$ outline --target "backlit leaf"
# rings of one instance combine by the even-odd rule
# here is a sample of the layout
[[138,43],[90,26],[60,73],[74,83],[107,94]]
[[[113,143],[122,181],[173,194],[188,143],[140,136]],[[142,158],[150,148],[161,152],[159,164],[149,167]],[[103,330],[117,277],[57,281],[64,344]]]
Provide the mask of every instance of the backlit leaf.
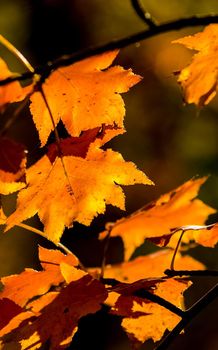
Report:
[[[125,209],[125,197],[120,185],[129,185],[137,183],[152,184],[143,172],[139,171],[132,162],[125,162],[120,154],[109,149],[105,151],[101,150],[97,146],[104,143],[108,139],[107,135],[102,138],[97,138],[95,142],[91,143],[85,158],[72,155],[63,156],[62,158],[57,157],[52,164],[47,155],[42,158],[35,164],[28,169],[26,175],[28,187],[19,192],[18,198],[17,209],[7,220],[7,229],[38,213],[39,217],[45,226],[45,232],[49,239],[55,242],[58,242],[63,232],[64,228],[72,226],[73,221],[77,221],[88,226],[94,217],[104,212],[107,204],[111,204],[122,209]],[[105,135],[112,133],[114,138],[114,130],[108,130]]]
[[144,240],[148,239],[158,245],[162,246],[167,244],[172,235],[172,229],[179,226],[197,224],[201,225],[205,222],[209,215],[216,211],[199,200],[194,198],[197,196],[200,186],[205,182],[206,178],[202,178],[200,179],[192,180],[188,181],[173,191],[161,196],[157,201],[140,210],[128,217],[117,221],[112,228],[111,233],[111,237],[120,236],[123,240],[125,251],[125,260],[128,260],[137,247],[143,244]]
[[31,299],[36,296],[45,294],[52,286],[57,286],[65,281],[65,280],[60,269],[60,264],[64,262],[65,263],[71,266],[73,272],[74,266],[78,265],[78,259],[73,255],[65,255],[57,250],[48,250],[39,246],[39,256],[43,269],[42,271],[38,271],[28,268],[19,274],[3,277],[1,278],[1,282],[4,287],[0,294],[0,298],[7,298],[13,301],[17,304],[23,307]]
[[[10,323],[7,328],[8,333],[1,336],[2,344],[1,349],[9,349],[7,347],[17,345],[12,349],[39,349],[43,344],[47,344],[50,350],[64,349],[68,346],[77,330],[77,325],[80,318],[90,313],[94,313],[100,309],[102,304],[107,297],[107,293],[103,285],[98,281],[93,279],[89,274],[75,281],[73,281],[59,292],[51,292],[32,303],[32,311],[31,313],[27,311],[28,314],[25,322],[21,323],[17,322],[18,326],[10,331]],[[25,313],[23,317],[25,320]],[[32,312],[32,318],[30,315]],[[16,316],[14,322],[16,321]]]
[[218,64],[217,60],[218,38],[218,24],[210,24],[203,31],[192,36],[191,35],[180,39],[174,40],[173,43],[178,43],[183,45],[190,49],[198,51],[193,57],[191,64],[181,71],[178,80],[184,91],[184,95],[186,103],[194,103],[200,107],[209,103],[216,94],[218,83]]
[[[118,264],[112,265],[106,265],[104,272],[104,278],[113,278],[126,283],[131,283],[143,278],[157,278],[163,276],[165,270],[170,268],[171,261],[173,256],[173,251],[171,250],[165,249],[158,252],[144,256],[140,256],[130,261]],[[177,252],[175,263],[175,269],[190,270],[200,270],[204,269],[204,265],[196,260],[189,256],[182,256]]]
[[[0,111],[4,110],[4,107],[9,103],[18,102],[24,99],[31,89],[31,87],[22,88],[22,87],[19,82],[14,82],[4,86],[0,86]],[[7,65],[1,57],[0,60],[0,80],[3,80],[7,78],[12,76],[13,74],[9,69]]]
[[[123,120],[125,113],[124,102],[119,94],[127,91],[141,79],[139,76],[133,74],[131,69],[125,70],[119,66],[108,68],[116,57],[118,51],[114,51],[91,57],[67,67],[59,68],[52,73],[43,85],[43,89],[54,119],[55,125],[62,120],[68,132],[72,136],[79,136],[82,131],[99,127],[103,124],[108,125],[115,123],[118,127],[123,127]],[[34,122],[38,131],[42,146],[46,143],[50,133],[54,128],[48,110],[40,92],[35,92],[31,97],[31,104],[30,108]]]
[[[176,315],[167,309],[155,303],[145,300],[140,302],[134,300],[132,307],[132,313],[143,313],[145,314],[138,317],[124,317],[121,324],[123,328],[132,342],[135,348],[139,346],[147,340],[152,338],[155,342],[160,340],[164,334],[165,330],[172,330],[180,320],[180,317]],[[186,282],[177,281],[173,279],[169,279],[164,282],[159,284],[156,290],[155,289],[153,293],[169,301],[181,309],[183,304],[183,299],[182,295],[184,291],[188,288],[189,284]],[[116,302],[113,308],[113,313],[120,315],[119,314],[120,305]],[[120,296],[118,300],[123,297],[125,303],[125,297]],[[122,306],[122,298],[120,302]]]

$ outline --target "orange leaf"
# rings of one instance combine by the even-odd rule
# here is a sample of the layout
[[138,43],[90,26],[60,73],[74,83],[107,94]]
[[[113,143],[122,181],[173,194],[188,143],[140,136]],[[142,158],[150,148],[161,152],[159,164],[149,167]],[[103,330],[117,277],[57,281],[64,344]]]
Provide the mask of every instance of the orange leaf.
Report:
[[217,81],[218,71],[217,59],[218,37],[218,24],[211,24],[205,28],[203,32],[198,33],[192,36],[188,36],[173,41],[173,43],[177,43],[182,44],[188,48],[198,51],[193,57],[191,64],[181,71],[178,80],[184,90],[185,100],[188,103],[194,103],[200,107],[209,103],[216,94],[218,79]]
[[[26,320],[27,322],[17,323],[17,328],[10,329],[8,326],[6,329],[8,333],[1,336],[2,344],[2,349],[6,349],[7,347],[16,343],[19,347],[19,349],[23,350],[31,347],[31,349],[37,349],[46,343],[49,347],[50,350],[64,349],[68,346],[77,330],[77,325],[80,318],[90,313],[94,313],[100,309],[102,304],[107,297],[107,293],[104,287],[99,281],[94,280],[91,276],[87,275],[77,280],[72,282],[64,288],[58,293],[51,292],[32,303],[32,318],[27,310],[28,314]],[[16,316],[13,322],[16,323]]]
[[[172,330],[180,320],[180,317],[171,312],[167,309],[155,303],[146,300],[138,302],[137,300],[133,300],[131,311],[134,316],[124,317],[121,324],[123,328],[132,342],[135,348],[139,346],[147,340],[152,338],[155,342],[160,340],[166,330]],[[189,285],[187,282],[180,282],[173,279],[169,279],[162,283],[161,282],[153,293],[171,302],[176,306],[181,308],[183,299],[182,295]],[[125,302],[125,297],[120,296],[112,308],[112,312],[119,315],[123,308],[121,303]],[[138,317],[134,317],[137,313],[142,314]]]
[[[0,87],[0,111],[4,110],[4,107],[9,103],[18,102],[24,99],[26,96],[30,91],[30,87],[22,88],[22,86],[18,83],[20,82],[14,82]],[[13,74],[8,68],[7,64],[4,61],[4,60],[0,58],[0,80],[3,80],[7,78],[12,76]]]
[[111,237],[120,236],[123,240],[125,251],[125,260],[128,260],[137,247],[143,244],[144,240],[148,239],[159,245],[166,245],[172,235],[171,230],[176,227],[195,224],[202,225],[206,220],[209,214],[215,213],[215,210],[208,206],[198,199],[193,199],[197,196],[200,186],[205,182],[206,178],[202,178],[200,179],[192,180],[188,181],[173,191],[161,196],[157,201],[140,210],[128,217],[117,221],[112,228],[111,233]]
[[213,247],[217,244],[218,240],[218,224],[216,223],[212,228],[208,229],[201,230],[194,233],[194,240],[199,244],[206,247]]
[[[123,120],[125,113],[124,102],[119,94],[127,91],[142,78],[133,74],[131,70],[125,70],[119,66],[112,67],[106,70],[116,57],[118,51],[114,51],[91,57],[67,67],[59,68],[50,75],[43,85],[43,89],[54,119],[55,125],[62,120],[68,132],[72,136],[79,136],[82,131],[99,127],[103,124],[110,125],[114,123],[120,127],[123,127]],[[49,134],[54,128],[47,108],[40,92],[35,92],[31,97],[31,104],[30,108],[34,122],[38,131],[42,146],[46,144]]]
[[[104,278],[113,278],[120,281],[125,282],[132,283],[140,279],[147,278],[157,278],[163,276],[166,269],[170,268],[170,264],[172,259],[173,254],[172,250],[165,249],[155,253],[142,256],[136,258],[128,262],[124,262],[120,264],[112,265],[106,265],[104,272]],[[177,253],[175,264],[175,269],[190,270],[200,270],[204,269],[204,265],[196,260],[189,256],[181,256]],[[91,269],[92,272],[95,269]]]
[[64,282],[64,278],[60,269],[60,264],[64,262],[65,263],[71,266],[72,271],[73,270],[73,266],[78,265],[78,259],[73,255],[65,255],[57,250],[50,250],[40,247],[39,248],[39,257],[44,271],[38,271],[28,268],[24,270],[24,271],[17,275],[13,275],[1,278],[1,281],[4,286],[3,290],[0,294],[0,298],[7,298],[13,301],[17,304],[21,306],[25,306],[28,301],[34,297],[45,294],[52,286],[57,286],[61,283]]
[[[112,313],[123,317],[122,326],[133,343],[136,347],[150,338],[156,341],[160,340],[167,329],[172,329],[179,320],[179,317],[172,313],[168,310],[159,305],[141,297],[141,290],[147,290],[162,297],[180,308],[183,300],[182,293],[188,288],[188,284],[171,279],[160,281],[160,277],[164,275],[164,270],[170,267],[173,251],[167,249],[145,256],[139,257],[131,261],[115,265],[109,265],[105,267],[104,274],[105,278],[118,280],[126,283],[121,283],[116,286],[111,288],[112,292],[109,295],[106,304],[112,306]],[[182,257],[178,253],[176,259],[176,269],[204,269],[204,265],[188,256]],[[96,269],[90,269],[90,271],[96,271]]]
[[[89,149],[85,158],[73,156],[64,156],[61,158],[57,157],[52,165],[47,155],[42,158],[34,165],[28,169],[26,174],[28,187],[19,192],[17,209],[7,220],[7,229],[36,214],[37,212],[45,227],[45,232],[51,241],[57,242],[59,241],[65,226],[70,227],[75,220],[88,226],[97,214],[104,213],[107,204],[111,204],[120,208],[124,209],[125,198],[122,190],[119,185],[129,185],[137,183],[152,184],[145,174],[138,170],[132,162],[125,162],[120,154],[111,150],[103,151],[96,146],[104,143],[108,138],[107,133],[114,135],[114,130],[109,129],[103,138],[97,138],[95,142],[91,143]],[[121,133],[118,129],[116,132]]]
[[26,151],[23,145],[12,140],[4,137],[0,138],[0,193],[6,195],[19,190],[25,186],[25,180],[26,158]]
[[[149,339],[153,339],[155,342],[161,339],[167,329],[172,330],[180,320],[180,317],[162,306],[145,298],[146,294],[143,295],[144,289],[135,292],[132,296],[128,294],[128,284],[127,287],[127,294],[122,288],[122,283],[119,291],[119,286],[113,288],[105,303],[111,306],[111,313],[123,317],[121,325],[132,342],[133,348],[138,348],[143,343]],[[167,280],[162,280],[161,283],[156,282],[155,286],[150,289],[145,287],[147,291],[160,297],[181,309],[183,308],[183,292],[190,286],[190,282],[182,280],[169,279]],[[132,285],[138,286],[137,285],[139,281],[136,282],[129,285],[131,291]]]

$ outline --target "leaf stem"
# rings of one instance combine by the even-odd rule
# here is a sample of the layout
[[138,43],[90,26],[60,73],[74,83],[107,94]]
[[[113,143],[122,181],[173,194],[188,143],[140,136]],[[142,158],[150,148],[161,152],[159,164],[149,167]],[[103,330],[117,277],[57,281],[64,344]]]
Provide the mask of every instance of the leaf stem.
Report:
[[56,126],[51,109],[49,105],[48,101],[42,86],[41,82],[38,83],[39,87],[39,90],[41,94],[47,109],[51,120],[54,131],[57,144],[58,149],[60,156],[62,153],[60,143],[60,139]]
[[[33,76],[35,79],[36,82],[38,78],[35,72],[34,68],[23,54],[8,40],[2,35],[0,35],[0,43],[5,47],[28,69],[29,73],[33,74]],[[7,132],[10,127],[15,121],[23,108],[25,105],[28,99],[34,90],[34,86],[31,92],[30,92],[16,109],[12,115],[8,120],[0,132],[0,136],[2,136],[7,133]]]
[[28,70],[30,72],[34,74],[35,72],[34,68],[33,67],[23,54],[10,42],[4,37],[5,36],[0,35],[0,43],[10,51],[14,56],[18,58],[18,59]]
[[137,14],[150,28],[154,27],[158,26],[157,25],[156,21],[152,18],[151,14],[146,10],[145,10],[141,1],[142,0],[131,0],[132,5]]
[[103,254],[102,262],[101,266],[100,279],[103,279],[104,278],[104,274],[106,263],[107,252],[108,250],[110,240],[110,236],[112,229],[113,225],[111,224],[107,229],[107,234],[104,240],[105,241],[104,245]]
[[[171,271],[172,270],[174,270],[174,264],[176,256],[177,253],[181,242],[182,238],[184,234],[185,230],[182,230],[181,234],[178,241],[175,249],[173,255],[170,266]],[[179,230],[175,230],[174,233],[175,233]]]
[[208,229],[207,230],[212,228],[217,224],[215,223],[208,225],[189,225],[178,227],[174,229],[173,228],[172,234],[174,234],[179,231],[181,230],[182,231],[178,241],[175,249],[174,252],[171,262],[170,266],[170,270],[166,270],[169,271],[173,271],[174,269],[174,264],[176,256],[177,253],[181,242],[184,234],[187,231],[192,230],[196,231],[204,229]]
[[66,253],[72,255],[74,255],[66,246],[61,243],[60,242],[56,243],[48,238],[44,233],[44,232],[29,225],[22,223],[15,225],[22,228],[23,228],[27,230],[35,233],[39,235],[47,240],[48,240],[54,244],[59,248],[63,250]]

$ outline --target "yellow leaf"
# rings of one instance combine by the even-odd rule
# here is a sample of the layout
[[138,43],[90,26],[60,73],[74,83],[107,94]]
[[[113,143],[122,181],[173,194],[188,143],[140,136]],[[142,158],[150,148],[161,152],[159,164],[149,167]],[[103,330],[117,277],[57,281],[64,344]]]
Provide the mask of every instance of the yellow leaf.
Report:
[[[14,82],[0,87],[0,111],[4,110],[4,107],[9,103],[17,102],[23,100],[26,96],[31,90],[31,87],[29,86],[23,89],[19,82]],[[4,60],[0,58],[0,80],[3,80],[13,75],[13,74],[9,69],[7,65],[4,61]]]
[[[124,102],[119,94],[127,91],[142,78],[133,74],[131,69],[125,70],[119,66],[112,67],[106,70],[116,57],[118,51],[114,51],[91,57],[67,67],[59,68],[50,75],[43,85],[43,89],[54,119],[55,125],[62,120],[68,132],[72,136],[79,136],[82,131],[94,128],[99,127],[103,124],[108,125],[115,123],[118,127],[123,127],[123,120],[125,113]],[[31,104],[30,108],[34,122],[38,131],[42,147],[46,143],[50,133],[54,128],[48,110],[40,92],[35,92],[31,97]]]
[[123,240],[125,251],[125,260],[128,260],[137,247],[143,244],[145,239],[149,239],[159,245],[166,245],[172,234],[172,229],[180,226],[196,224],[202,225],[206,220],[209,215],[216,211],[199,200],[194,198],[197,196],[200,186],[205,182],[206,178],[202,178],[200,179],[192,180],[188,181],[173,191],[161,196],[157,201],[140,210],[128,217],[117,221],[112,228],[111,233],[111,237],[120,236]]
[[[2,344],[1,350],[5,350],[15,345],[14,349],[26,350],[27,349],[37,349],[44,345],[49,345],[50,350],[64,349],[68,346],[76,332],[79,319],[87,314],[94,313],[100,309],[102,304],[107,296],[107,292],[105,288],[99,281],[95,280],[89,275],[85,275],[80,279],[73,281],[59,292],[52,292],[48,293],[32,303],[32,309],[30,304],[27,306],[32,310],[20,314],[14,317],[9,324],[0,331]],[[20,322],[21,317],[24,321]]]
[[1,278],[1,282],[4,287],[0,294],[0,298],[7,298],[13,301],[17,304],[21,306],[25,306],[28,301],[34,297],[45,294],[52,286],[58,286],[59,284],[64,282],[64,278],[62,272],[60,269],[61,262],[71,266],[73,271],[73,266],[78,265],[78,259],[73,255],[65,255],[57,250],[50,250],[40,247],[39,248],[39,257],[44,271],[38,271],[28,268],[19,274],[15,275],[12,275]]
[[[170,268],[170,264],[173,256],[173,250],[166,249],[155,253],[142,256],[136,258],[128,262],[124,262],[120,264],[110,265],[106,265],[104,272],[104,278],[113,278],[122,282],[131,283],[141,279],[148,278],[157,278],[163,276],[166,269]],[[180,269],[185,270],[204,270],[204,265],[196,260],[189,256],[182,256],[177,252],[175,263],[175,269],[178,270]]]
[[198,51],[193,57],[191,64],[181,71],[178,80],[184,91],[184,95],[186,103],[194,103],[200,107],[209,103],[216,94],[217,89],[218,65],[217,61],[218,43],[218,24],[211,24],[205,28],[203,32],[198,33],[192,36],[188,36],[173,41],[173,43],[177,43],[182,44],[188,48]]
[[[133,303],[132,310],[133,313],[140,312],[146,314],[135,318],[133,317],[127,317],[123,319],[121,324],[123,328],[127,333],[128,337],[129,337],[135,346],[139,345],[149,339],[153,339],[155,342],[160,340],[164,334],[165,330],[172,330],[180,320],[180,317],[171,312],[167,309],[157,304],[146,300],[145,302],[140,303],[136,301]],[[169,301],[178,307],[182,308],[183,299],[182,295],[184,291],[188,288],[189,284],[184,282],[180,282],[173,279],[168,280],[159,284],[157,288],[153,293]],[[117,315],[120,311],[115,309]],[[116,303],[115,306],[116,309]]]
[[132,162],[125,162],[120,154],[109,149],[106,151],[99,149],[94,142],[90,146],[87,154],[85,158],[72,156],[57,157],[52,164],[46,155],[35,164],[28,169],[26,174],[27,182],[27,188],[21,190],[18,196],[17,209],[7,220],[7,229],[38,213],[39,217],[45,226],[45,232],[49,239],[55,242],[59,241],[65,227],[70,227],[75,220],[88,226],[94,217],[104,212],[107,204],[111,204],[122,209],[125,209],[125,197],[120,185],[129,185],[137,183],[152,184],[143,172],[139,171]]

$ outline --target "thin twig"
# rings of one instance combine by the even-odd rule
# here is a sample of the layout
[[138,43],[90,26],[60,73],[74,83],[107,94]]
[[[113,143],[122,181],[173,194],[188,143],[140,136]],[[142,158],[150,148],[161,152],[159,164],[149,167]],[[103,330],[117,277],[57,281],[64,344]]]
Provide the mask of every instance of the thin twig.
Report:
[[21,223],[16,225],[16,226],[20,227],[32,232],[37,233],[35,234],[39,235],[47,240],[48,240],[54,244],[58,247],[65,251],[68,255],[69,254],[73,255],[73,253],[66,247],[61,243],[55,243],[46,236],[44,232],[27,224]]
[[[64,244],[60,243],[61,242],[56,243],[48,238],[49,237],[45,235],[44,232],[29,225],[22,223],[15,225],[22,228],[23,228],[29,231],[33,232],[37,234],[54,244],[58,248],[59,248],[65,252],[65,253],[69,255],[73,255],[74,256],[73,252],[67,248]],[[78,259],[78,267],[83,270],[87,272],[87,270],[86,268],[78,258],[79,257],[75,257]]]
[[151,28],[156,27],[157,25],[157,23],[148,11],[144,9],[143,5],[141,1],[142,0],[131,0],[132,5],[136,12],[139,17]]
[[149,292],[149,291],[144,290],[143,292],[146,299],[147,299],[158,304],[159,305],[167,309],[173,313],[179,316],[179,317],[183,317],[184,315],[184,311],[179,308],[173,304],[157,295]]
[[29,225],[22,223],[15,225],[22,228],[23,228],[27,230],[35,233],[39,235],[47,240],[48,240],[54,244],[58,247],[62,249],[65,253],[72,255],[74,255],[66,246],[61,243],[57,243],[57,244],[55,243],[46,236],[44,232]]
[[107,234],[104,241],[105,241],[104,244],[103,255],[102,262],[101,266],[100,279],[103,279],[104,277],[104,273],[106,264],[106,260],[108,248],[109,246],[110,236],[112,229],[113,225],[112,224],[108,227],[107,232]]
[[187,276],[191,276],[208,277],[214,277],[218,276],[218,271],[214,270],[190,270],[192,271],[186,270],[172,270],[168,269],[164,271],[165,274],[170,277],[174,277],[179,276],[177,277]]
[[74,255],[66,246],[59,242],[59,243],[56,244],[57,246],[58,247],[63,250],[63,251],[69,255]]
[[182,240],[183,236],[186,231],[191,231],[189,230],[197,231],[205,229],[209,230],[210,229],[212,228],[217,224],[215,223],[208,225],[187,225],[175,228],[174,230],[173,228],[172,234],[174,234],[179,231],[181,230],[182,232],[180,236],[175,249],[174,252],[171,262],[170,267],[171,272],[173,269],[174,271],[174,264],[176,256],[177,253]]
[[[146,299],[155,303],[167,309],[180,317],[184,317],[185,312],[170,302],[159,296],[148,291],[144,289],[143,290],[143,295],[141,292],[142,287],[140,286],[143,282],[143,280],[139,280],[139,285],[140,295],[137,295],[137,290],[133,291],[133,295],[137,296],[142,299]],[[130,291],[132,287],[133,286],[126,284],[122,284],[121,282],[121,285],[118,284],[113,287],[109,287],[108,290],[111,292],[116,292],[122,295],[122,292],[127,292],[129,287]],[[145,281],[146,283],[146,278]]]
[[[182,230],[182,232],[180,236],[175,249],[173,255],[170,266],[171,271],[172,270],[174,270],[174,264],[176,256],[177,253],[181,242],[183,236],[185,232],[185,230]],[[175,230],[174,233],[175,233],[180,230]]]
[[39,85],[39,89],[38,89],[41,94],[45,104],[51,120],[55,135],[56,142],[57,144],[58,150],[60,157],[62,154],[62,152],[60,143],[60,139],[56,126],[53,116],[50,106],[48,102],[48,100],[43,89],[41,82],[39,82],[38,85]]
[[[200,16],[195,16],[172,21],[164,23],[159,25],[126,37],[119,39],[115,39],[105,44],[98,46],[90,47],[83,50],[70,55],[65,55],[43,66],[35,68],[35,74],[38,74],[44,78],[48,77],[52,71],[61,67],[64,67],[76,62],[94,55],[100,54],[109,51],[116,49],[120,49],[143,40],[154,36],[160,34],[171,31],[185,28],[190,27],[200,26],[218,22],[218,15],[212,15]],[[4,79],[5,80],[0,81],[0,86],[8,84],[14,81],[22,81],[28,79],[33,78],[34,73],[30,72],[25,72],[25,73]]]
[[45,235],[45,233],[44,232],[31,226],[27,224],[21,223],[17,224],[15,225],[19,227],[20,227],[35,233],[48,240],[50,239]]
[[16,225],[16,226],[20,227],[32,232],[37,233],[35,234],[39,235],[47,240],[48,240],[54,244],[58,247],[62,249],[65,253],[69,254],[74,255],[66,246],[61,243],[56,243],[48,238],[48,236],[46,236],[44,232],[29,225],[27,224],[21,223]]
[[[37,81],[38,77],[35,73],[34,67],[31,64],[23,54],[10,42],[2,35],[0,35],[0,43],[10,51],[28,70],[33,75],[35,82]],[[5,124],[0,132],[0,136],[1,136],[5,135],[11,126],[15,121],[28,100],[30,96],[34,91],[34,87],[33,85],[32,91],[27,94],[25,98],[21,103],[16,109],[12,115]]]
[[10,51],[14,56],[18,58],[18,59],[28,70],[30,72],[34,74],[35,72],[34,68],[33,67],[23,54],[10,42],[4,37],[5,36],[0,35],[0,43]]

